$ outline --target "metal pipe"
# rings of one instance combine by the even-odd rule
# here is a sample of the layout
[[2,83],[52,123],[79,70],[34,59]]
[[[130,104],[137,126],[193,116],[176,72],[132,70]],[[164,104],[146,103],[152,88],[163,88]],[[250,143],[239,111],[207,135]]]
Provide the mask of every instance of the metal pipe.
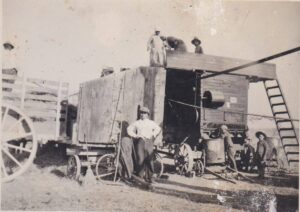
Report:
[[253,62],[245,63],[247,64],[242,65],[232,68],[216,73],[214,73],[204,76],[203,76],[199,79],[204,79],[220,75],[225,74],[227,74],[241,69],[245,68],[262,63],[267,61],[272,60],[276,58],[284,56],[295,52],[300,51],[300,46],[295,48],[294,48],[271,56],[260,59]]

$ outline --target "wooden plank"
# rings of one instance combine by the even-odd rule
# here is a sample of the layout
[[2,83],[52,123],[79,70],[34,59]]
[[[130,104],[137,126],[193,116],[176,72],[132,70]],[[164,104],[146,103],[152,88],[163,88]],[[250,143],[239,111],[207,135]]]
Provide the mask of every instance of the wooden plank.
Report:
[[19,108],[21,104],[21,103],[20,99],[11,99],[8,97],[2,96],[2,103],[7,103],[5,104],[13,105]]
[[25,101],[24,106],[24,108],[40,109],[42,109],[56,110],[57,109],[56,104],[53,104],[53,102],[49,102],[33,101]]
[[46,112],[44,113],[56,113],[57,109],[56,111],[56,107],[55,109],[43,108],[39,107],[41,108],[33,107],[24,107],[24,110],[29,111]]
[[26,93],[37,92],[43,92],[55,95],[57,96],[58,92],[58,90],[57,89],[53,89],[45,87],[37,87],[29,86],[27,87],[26,88]]
[[56,137],[59,137],[60,123],[60,119],[59,121],[60,116],[61,104],[61,96],[62,82],[59,83],[58,95],[57,99],[57,103],[56,107],[57,105],[56,118]]
[[43,117],[47,118],[45,117],[50,118],[56,118],[56,111],[38,111],[34,110],[24,109],[24,110],[29,117],[38,117],[45,118]]
[[29,78],[27,79],[29,83],[30,82],[35,83],[39,85],[45,85],[43,84],[48,85],[52,85],[57,86],[58,89],[59,83],[58,81],[46,80],[34,78]]
[[18,91],[14,91],[12,92],[6,91],[2,91],[2,97],[9,97],[21,99],[21,92],[20,94],[21,91],[22,90]]
[[16,80],[21,80],[22,78],[16,75],[7,74],[3,74],[2,72],[2,80],[13,80],[18,81]]
[[44,101],[57,102],[57,97],[52,96],[48,95],[38,95],[30,94],[26,94],[25,97],[25,99],[29,99],[36,100]]
[[22,89],[22,85],[20,84],[10,83],[6,82],[2,82],[2,88],[12,88],[14,90],[21,90]]
[[[240,59],[236,59],[224,57],[214,56],[202,54],[197,54],[185,52],[185,53],[173,51],[167,51],[167,68],[177,69],[190,71],[195,70],[205,70],[209,72],[220,72],[225,70],[231,68],[248,63],[249,61]],[[276,73],[275,66],[276,65],[268,63],[262,63],[243,69],[236,71],[231,74],[250,76],[251,78],[252,76],[264,79],[277,79]]]

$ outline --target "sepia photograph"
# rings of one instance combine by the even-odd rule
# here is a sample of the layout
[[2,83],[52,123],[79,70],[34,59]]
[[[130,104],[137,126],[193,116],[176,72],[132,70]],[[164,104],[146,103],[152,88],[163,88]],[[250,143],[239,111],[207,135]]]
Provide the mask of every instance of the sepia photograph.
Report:
[[292,212],[299,211],[299,155],[300,1],[206,0],[151,0],[2,0],[1,13],[2,26],[1,75],[1,149],[0,153],[1,173],[0,211],[128,211],[141,212],[180,211],[211,212],[217,211]]

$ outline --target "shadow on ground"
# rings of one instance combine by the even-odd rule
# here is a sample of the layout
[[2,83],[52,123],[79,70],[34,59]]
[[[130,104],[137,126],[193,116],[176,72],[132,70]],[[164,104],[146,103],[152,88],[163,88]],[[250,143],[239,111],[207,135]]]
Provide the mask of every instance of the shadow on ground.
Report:
[[67,165],[66,146],[67,145],[61,144],[58,145],[53,142],[48,142],[48,143],[44,145],[41,147],[39,146],[36,157],[34,161],[34,165],[35,163],[39,168],[43,168],[51,166],[63,166]]

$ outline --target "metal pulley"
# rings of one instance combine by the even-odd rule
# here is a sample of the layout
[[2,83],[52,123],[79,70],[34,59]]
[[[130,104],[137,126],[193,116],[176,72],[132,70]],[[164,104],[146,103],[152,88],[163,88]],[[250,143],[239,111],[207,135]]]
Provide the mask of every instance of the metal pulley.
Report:
[[225,103],[225,97],[223,93],[224,92],[219,91],[211,90],[213,91],[207,90],[209,91],[205,91],[203,95],[203,107],[214,108],[222,107]]

